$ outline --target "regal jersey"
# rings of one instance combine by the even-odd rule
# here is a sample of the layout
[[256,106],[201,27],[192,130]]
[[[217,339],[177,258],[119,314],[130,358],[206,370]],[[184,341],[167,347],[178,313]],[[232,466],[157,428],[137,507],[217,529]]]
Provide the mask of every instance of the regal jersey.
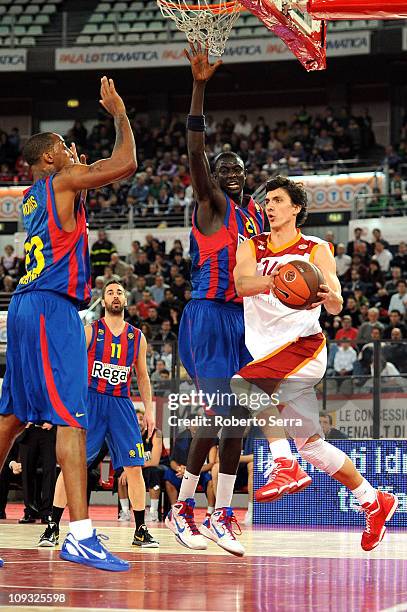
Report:
[[127,323],[120,336],[114,336],[102,318],[92,323],[92,336],[88,351],[88,388],[101,394],[124,398],[130,398],[130,388],[132,369],[138,358],[140,343],[142,332],[138,329]]
[[91,288],[90,262],[88,244],[86,212],[83,199],[79,199],[75,206],[76,220],[76,228],[70,232],[64,231],[58,218],[52,181],[54,175],[35,182],[24,194],[22,208],[24,228],[27,232],[27,236],[24,246],[25,253],[26,273],[20,280],[15,293],[20,294],[30,291],[52,291],[68,297],[79,305],[89,303]]
[[241,301],[236,294],[233,276],[233,271],[236,264],[236,251],[239,243],[263,231],[264,225],[264,215],[262,209],[250,198],[247,207],[238,206],[225,194],[227,204],[225,217],[221,228],[214,235],[206,236],[199,231],[197,224],[195,208],[192,220],[192,229],[190,239],[192,297],[200,299],[214,299],[224,301]]
[[[244,298],[245,339],[247,347],[255,360],[261,359],[302,337],[307,337],[321,332],[319,321],[321,307],[310,310],[294,310],[284,305],[270,292]],[[332,249],[332,245],[316,237],[303,235],[298,231],[296,238],[278,250],[274,249],[267,232],[254,237],[250,241],[257,263],[257,275],[270,275],[277,265],[287,263],[294,260],[303,259],[312,263],[318,248],[321,244],[326,244]]]

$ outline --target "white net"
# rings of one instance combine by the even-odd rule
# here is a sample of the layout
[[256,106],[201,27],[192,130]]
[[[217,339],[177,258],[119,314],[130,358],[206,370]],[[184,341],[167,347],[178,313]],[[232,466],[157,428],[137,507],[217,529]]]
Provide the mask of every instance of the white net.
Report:
[[210,55],[220,56],[224,53],[226,43],[230,35],[232,29],[239,17],[240,13],[243,9],[242,5],[238,2],[230,2],[219,1],[215,4],[210,4],[205,0],[197,0],[193,3],[182,0],[156,0],[164,17],[172,19],[180,31],[184,32],[188,41],[193,43],[199,42],[208,47]]

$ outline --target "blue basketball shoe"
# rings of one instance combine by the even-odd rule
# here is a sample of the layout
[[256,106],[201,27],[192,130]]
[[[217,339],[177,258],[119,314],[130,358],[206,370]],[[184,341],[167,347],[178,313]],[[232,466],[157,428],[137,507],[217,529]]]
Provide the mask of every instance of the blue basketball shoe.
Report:
[[94,529],[92,537],[77,541],[70,532],[63,543],[60,555],[61,559],[108,571],[125,571],[130,569],[130,563],[115,556],[106,549],[100,541],[110,539],[103,534],[97,534]]

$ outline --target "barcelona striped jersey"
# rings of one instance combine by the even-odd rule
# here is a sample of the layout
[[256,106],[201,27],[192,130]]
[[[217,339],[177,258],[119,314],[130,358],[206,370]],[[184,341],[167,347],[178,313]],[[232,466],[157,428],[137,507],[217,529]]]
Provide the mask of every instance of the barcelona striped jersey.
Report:
[[236,251],[239,243],[262,232],[264,228],[264,215],[260,206],[250,197],[248,205],[244,207],[236,204],[225,194],[227,205],[225,217],[221,228],[211,236],[206,236],[199,231],[196,220],[196,207],[193,215],[190,242],[192,297],[198,299],[214,299],[224,301],[243,301],[237,297],[233,276],[233,271],[236,264]]
[[92,336],[88,351],[88,388],[100,393],[120,397],[130,398],[130,386],[133,367],[138,357],[142,331],[127,323],[119,336],[114,336],[102,318],[92,323]]
[[53,175],[37,181],[24,193],[22,209],[24,227],[27,233],[27,237],[24,245],[25,255],[26,274],[21,278],[15,292],[20,293],[34,290],[53,291],[68,297],[78,304],[85,304],[89,302],[91,291],[91,279],[87,224],[85,202],[79,197],[75,204],[76,227],[72,232],[63,231],[58,215],[52,181]]

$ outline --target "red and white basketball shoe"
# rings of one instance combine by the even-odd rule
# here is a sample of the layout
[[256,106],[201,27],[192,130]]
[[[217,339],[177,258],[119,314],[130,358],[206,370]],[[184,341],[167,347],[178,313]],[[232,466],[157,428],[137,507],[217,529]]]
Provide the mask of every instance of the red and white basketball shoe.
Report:
[[397,497],[391,493],[380,491],[376,491],[376,500],[370,504],[363,504],[361,509],[366,515],[366,528],[362,535],[361,544],[362,549],[366,551],[372,550],[379,545],[385,534],[386,528],[385,523],[391,519],[399,503]]
[[269,502],[278,500],[284,494],[296,493],[301,491],[311,484],[312,480],[310,476],[303,470],[295,459],[277,458],[274,463],[268,476],[268,482],[262,487],[255,492],[255,498],[257,502]]

